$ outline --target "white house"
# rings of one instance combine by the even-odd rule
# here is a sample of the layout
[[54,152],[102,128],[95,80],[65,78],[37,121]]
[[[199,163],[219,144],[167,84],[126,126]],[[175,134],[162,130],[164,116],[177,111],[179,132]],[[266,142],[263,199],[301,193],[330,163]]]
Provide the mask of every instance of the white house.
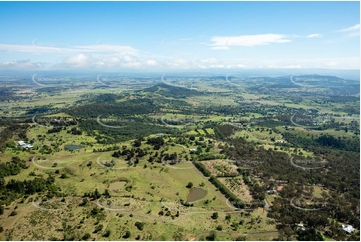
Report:
[[33,148],[33,145],[31,144],[27,144],[23,141],[18,141],[18,143],[17,141],[18,145],[25,149],[29,148]]
[[297,230],[301,229],[301,230],[305,231],[306,229],[306,228],[303,224],[299,223],[295,223],[296,227],[297,225]]
[[21,146],[25,145],[25,142],[23,141],[18,141],[18,145]]
[[342,229],[348,233],[350,233],[354,232],[355,228],[354,230],[353,226],[349,225],[344,226],[346,225],[342,225]]

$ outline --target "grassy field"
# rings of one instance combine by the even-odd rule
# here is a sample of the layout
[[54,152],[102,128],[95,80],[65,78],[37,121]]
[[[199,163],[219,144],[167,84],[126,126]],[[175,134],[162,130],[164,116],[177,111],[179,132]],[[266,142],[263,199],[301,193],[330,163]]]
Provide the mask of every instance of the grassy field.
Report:
[[[94,139],[84,134],[79,136],[72,135],[63,130],[56,134],[45,134],[49,128],[36,125],[27,132],[30,140],[34,139],[34,148],[46,145],[54,148],[54,143],[59,148],[50,154],[39,154],[37,149],[26,151],[17,148],[13,149],[8,148],[1,156],[1,161],[7,161],[15,154],[21,158],[29,160],[28,164],[29,168],[17,175],[6,177],[6,181],[13,179],[21,180],[32,179],[37,176],[47,177],[50,173],[56,177],[55,184],[60,187],[65,195],[65,202],[59,202],[60,198],[47,199],[48,204],[57,204],[49,208],[39,204],[40,200],[36,201],[34,205],[29,198],[24,201],[19,200],[6,208],[7,225],[1,224],[8,232],[4,239],[15,238],[21,240],[32,239],[45,240],[69,236],[82,237],[77,231],[82,228],[83,233],[89,232],[92,238],[99,240],[109,239],[114,240],[124,239],[125,231],[130,231],[131,235],[128,239],[133,240],[137,238],[164,240],[172,240],[173,236],[181,227],[183,239],[189,239],[203,232],[215,230],[216,226],[223,224],[223,231],[231,233],[235,229],[230,222],[225,226],[223,221],[227,213],[233,213],[225,198],[189,161],[175,165],[163,165],[159,163],[150,164],[147,160],[148,156],[142,157],[137,166],[128,166],[123,158],[115,159],[111,156],[112,152],[93,152],[93,148],[104,148],[104,146],[97,144]],[[207,191],[206,196],[200,200],[195,202],[193,207],[187,208],[179,204],[180,199],[186,200],[189,190],[186,186],[189,182]],[[96,189],[103,194],[107,188],[111,196],[108,200],[90,201],[85,207],[80,207],[84,193],[93,193]],[[162,149],[169,154],[176,152],[183,155],[189,154],[189,150],[179,145],[167,145]],[[246,229],[241,226],[236,231],[258,231],[260,227],[267,229],[274,230],[274,226],[261,223],[249,225]],[[91,144],[82,149],[74,151],[63,150],[66,144],[81,144],[83,143]],[[138,230],[134,225],[135,221],[145,222],[145,230]],[[260,215],[263,221],[268,220],[264,211],[250,214],[251,217]],[[103,164],[111,159],[115,160],[115,166],[111,170]],[[100,215],[92,215],[91,211],[97,207],[101,209]],[[215,220],[209,218],[215,212],[219,213],[219,218]],[[99,232],[93,233],[99,224],[103,224],[103,228]],[[109,237],[102,236],[107,229],[111,231]],[[17,210],[17,215],[11,217],[9,212]],[[204,130],[198,130],[197,135],[205,135]],[[172,212],[168,215],[158,215],[162,211],[166,214],[167,210]],[[32,224],[31,229],[22,229],[28,224]],[[141,147],[151,149],[149,145],[143,143]],[[125,145],[129,147],[130,142],[125,142],[117,145]],[[65,220],[69,229],[62,228]],[[235,213],[234,218],[233,225],[238,218]],[[57,218],[48,223],[53,216]],[[212,134],[212,128],[206,131]],[[248,216],[245,221],[252,220]],[[64,174],[66,178],[59,178]],[[177,210],[179,214],[175,217]]]
[[[165,145],[155,151],[152,146],[143,141],[140,147],[148,153],[139,158],[139,163],[135,164],[135,157],[131,157],[131,165],[126,160],[126,155],[118,158],[113,157],[114,150],[101,152],[98,150],[119,146],[115,150],[122,150],[122,146],[134,151],[138,147],[132,147],[135,136],[126,141],[107,145],[99,144],[94,137],[89,136],[84,132],[80,135],[71,134],[70,129],[77,126],[69,126],[57,133],[48,133],[52,126],[44,126],[33,123],[26,133],[27,139],[33,143],[34,147],[28,151],[18,147],[6,149],[0,156],[1,162],[9,162],[14,155],[27,161],[28,168],[17,175],[5,177],[5,183],[11,179],[22,180],[30,180],[39,177],[47,178],[50,174],[55,177],[55,185],[61,188],[64,197],[46,197],[45,193],[21,198],[6,206],[0,224],[5,230],[0,236],[2,240],[166,240],[191,240],[213,231],[217,231],[217,240],[233,240],[242,234],[248,240],[269,240],[276,239],[278,235],[275,221],[267,216],[267,210],[259,208],[252,212],[244,211],[235,211],[224,195],[190,162],[185,161],[186,156],[191,161],[196,155],[190,153],[191,148],[202,148],[203,154],[220,155],[227,141],[215,139],[216,124],[209,123],[205,133],[201,124],[210,121],[239,126],[224,113],[242,114],[242,118],[248,119],[265,117],[266,113],[278,109],[285,116],[283,107],[311,109],[318,109],[322,113],[329,113],[343,115],[348,113],[333,110],[345,108],[347,103],[340,104],[318,103],[314,100],[305,97],[298,103],[280,96],[271,99],[269,95],[246,93],[246,85],[240,81],[240,86],[228,86],[224,78],[218,78],[220,89],[211,83],[201,83],[199,78],[190,85],[203,91],[214,92],[209,95],[187,95],[181,100],[190,103],[190,115],[180,114],[181,110],[164,103],[164,97],[160,93],[160,88],[153,93],[139,92],[127,96],[123,96],[116,102],[146,98],[154,99],[162,113],[152,114],[150,118],[163,119],[163,125],[168,126],[165,120],[183,122],[178,125],[172,125],[184,133],[176,137],[169,134],[164,136]],[[97,88],[100,84],[93,80],[57,93],[36,92],[35,88],[28,88],[22,91],[21,96],[28,97],[26,101],[15,101],[0,105],[1,110],[7,109],[9,115],[22,115],[34,107],[68,108],[74,106],[83,94],[119,94],[125,91],[130,92],[129,86],[133,84],[131,80],[118,87]],[[240,128],[232,134],[231,138],[243,138],[259,147],[285,152],[291,157],[296,149],[305,157],[314,157],[313,153],[287,143],[282,134],[286,130],[281,126],[273,127],[277,132],[253,122],[250,128]],[[249,187],[244,184],[242,176],[238,175],[234,178],[218,178],[230,191],[243,201],[249,202],[253,200]],[[351,131],[329,129],[321,131],[295,127],[293,131],[288,131],[300,137],[316,136],[327,133],[336,137],[347,138],[355,136]],[[225,173],[237,172],[237,166],[231,166],[223,160],[208,160],[203,162],[212,175],[219,176]],[[206,195],[189,206],[182,205],[180,200],[187,201],[190,192],[187,183],[206,191]],[[172,165],[159,162],[163,155],[177,153],[177,159],[182,160],[179,164]],[[351,117],[335,117],[336,122],[348,124],[354,119],[360,120],[358,114]],[[231,111],[220,112],[211,110],[211,106],[225,106],[232,105]],[[209,114],[200,116],[192,112],[200,107],[209,108]],[[322,187],[313,186],[313,198],[322,198]],[[96,191],[103,195],[98,199],[91,199],[85,195]],[[66,145],[80,145],[85,147],[73,151],[65,150]],[[68,117],[64,110],[60,113],[54,113],[46,117]],[[277,195],[266,195],[267,202],[272,204]],[[156,152],[160,154],[152,163],[147,160]],[[254,103],[238,103],[242,99],[254,101]],[[136,226],[135,222],[144,223],[142,229]],[[156,138],[155,133],[143,139]],[[182,145],[176,144],[178,139],[187,144]],[[189,135],[195,136],[195,141],[190,141]],[[283,148],[281,143],[285,143],[291,147]],[[219,218],[211,218],[216,212]],[[11,142],[20,140],[14,137]],[[198,141],[204,137],[203,143]],[[182,81],[180,84],[190,84]],[[36,118],[41,119],[40,113]],[[108,163],[113,162],[112,168]],[[140,83],[142,87],[148,86]],[[130,235],[126,236],[128,230]]]

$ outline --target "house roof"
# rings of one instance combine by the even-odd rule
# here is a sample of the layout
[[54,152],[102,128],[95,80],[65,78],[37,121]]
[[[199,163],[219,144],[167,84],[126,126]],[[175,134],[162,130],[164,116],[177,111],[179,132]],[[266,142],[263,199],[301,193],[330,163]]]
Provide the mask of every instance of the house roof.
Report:
[[281,191],[283,188],[283,186],[278,186],[277,189],[277,191]]
[[347,232],[350,233],[354,231],[355,229],[354,230],[353,226],[349,225],[344,226],[346,225],[342,225],[342,229]]

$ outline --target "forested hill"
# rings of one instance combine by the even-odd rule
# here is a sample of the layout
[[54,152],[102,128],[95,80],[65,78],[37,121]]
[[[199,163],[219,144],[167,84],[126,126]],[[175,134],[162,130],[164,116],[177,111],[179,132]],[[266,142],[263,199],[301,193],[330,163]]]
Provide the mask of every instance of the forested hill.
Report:
[[144,92],[157,93],[166,97],[183,98],[194,96],[206,95],[205,94],[205,92],[200,92],[196,90],[190,89],[183,87],[179,87],[170,85],[163,83],[161,83],[154,86],[147,88],[143,90]]
[[133,99],[135,100],[130,100],[122,102],[103,102],[97,103],[99,102],[74,107],[66,111],[69,115],[80,117],[88,117],[95,118],[100,115],[104,116],[119,115],[127,115],[142,114],[146,114],[160,111],[160,108],[153,104],[153,101],[148,99]]

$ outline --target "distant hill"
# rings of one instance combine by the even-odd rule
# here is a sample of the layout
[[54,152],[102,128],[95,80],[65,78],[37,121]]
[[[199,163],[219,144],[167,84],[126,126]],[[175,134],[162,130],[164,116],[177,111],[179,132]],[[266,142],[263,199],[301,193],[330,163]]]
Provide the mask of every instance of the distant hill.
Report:
[[161,95],[166,97],[183,98],[191,97],[193,96],[206,95],[206,93],[202,91],[202,92],[196,90],[190,89],[184,87],[180,87],[164,84],[166,83],[160,83],[156,85],[142,90],[147,93],[155,93],[155,92]]

